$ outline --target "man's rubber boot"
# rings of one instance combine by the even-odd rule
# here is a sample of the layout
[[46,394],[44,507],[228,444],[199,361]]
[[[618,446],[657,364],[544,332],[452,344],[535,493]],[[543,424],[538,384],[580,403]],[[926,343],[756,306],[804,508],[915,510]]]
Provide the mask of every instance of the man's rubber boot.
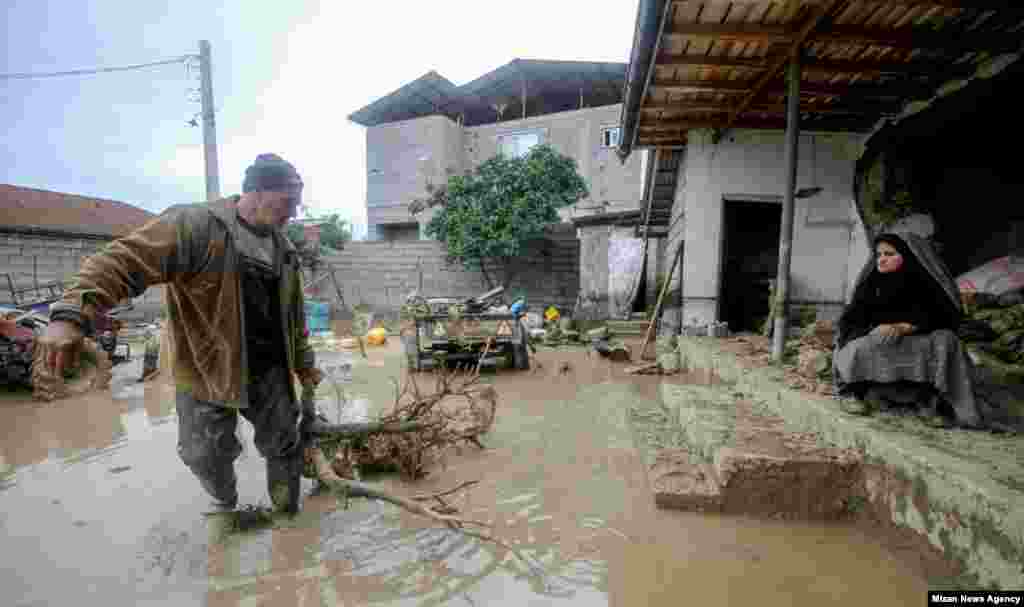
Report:
[[237,507],[238,499],[238,495],[236,485],[236,479],[233,466],[228,473],[222,474],[223,478],[215,478],[215,475],[201,474],[196,474],[200,481],[202,487],[208,493],[212,499],[212,507],[218,510],[233,510]]
[[292,456],[290,457],[267,459],[268,493],[276,511],[293,515],[298,513],[300,507],[301,487],[301,477],[303,469],[303,461],[300,457]]

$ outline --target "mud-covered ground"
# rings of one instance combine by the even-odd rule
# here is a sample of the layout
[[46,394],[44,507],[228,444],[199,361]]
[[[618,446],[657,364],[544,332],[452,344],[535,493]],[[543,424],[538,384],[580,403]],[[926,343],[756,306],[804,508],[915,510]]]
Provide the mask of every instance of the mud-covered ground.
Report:
[[[569,348],[540,350],[537,372],[500,372],[489,377],[500,393],[497,423],[482,452],[474,448],[453,454],[431,479],[409,486],[394,478],[372,479],[399,493],[414,494],[479,479],[482,483],[456,502],[465,515],[494,522],[494,532],[541,567],[532,571],[500,547],[436,528],[389,505],[353,499],[347,511],[331,496],[306,497],[302,515],[274,529],[251,532],[211,543],[209,523],[201,514],[210,503],[175,453],[177,422],[168,385],[135,383],[142,360],[116,367],[111,392],[47,404],[34,403],[24,394],[0,394],[0,581],[4,606],[93,604],[118,605],[577,605],[904,605],[922,602],[928,585],[910,558],[896,556],[863,531],[844,526],[787,523],[656,510],[625,419],[626,403],[657,397],[657,377],[625,377],[625,367]],[[356,360],[352,383],[343,385],[352,410],[364,406],[372,413],[391,404],[401,369],[397,339],[369,352],[369,361]],[[239,422],[247,449],[237,463],[242,503],[266,503],[262,462],[251,443],[251,428]],[[328,385],[319,392],[329,416],[336,415]],[[325,365],[343,355],[324,353]]]

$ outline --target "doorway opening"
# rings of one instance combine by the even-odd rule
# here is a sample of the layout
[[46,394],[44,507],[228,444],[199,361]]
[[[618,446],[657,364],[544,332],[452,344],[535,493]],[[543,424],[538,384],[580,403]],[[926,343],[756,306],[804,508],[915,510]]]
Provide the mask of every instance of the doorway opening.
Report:
[[756,332],[761,330],[763,323],[768,316],[770,303],[770,284],[776,277],[778,269],[779,242],[781,230],[781,205],[776,201],[724,200],[723,205],[723,222],[720,287],[718,316],[733,332]]

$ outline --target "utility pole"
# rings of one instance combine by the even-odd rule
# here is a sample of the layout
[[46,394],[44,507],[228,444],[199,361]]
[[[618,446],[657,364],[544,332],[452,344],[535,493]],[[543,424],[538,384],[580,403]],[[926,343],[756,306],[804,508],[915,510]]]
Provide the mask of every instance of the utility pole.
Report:
[[201,92],[201,110],[203,129],[206,190],[207,201],[213,201],[220,198],[219,174],[212,83],[211,49],[209,41],[201,40],[199,44],[200,52]]

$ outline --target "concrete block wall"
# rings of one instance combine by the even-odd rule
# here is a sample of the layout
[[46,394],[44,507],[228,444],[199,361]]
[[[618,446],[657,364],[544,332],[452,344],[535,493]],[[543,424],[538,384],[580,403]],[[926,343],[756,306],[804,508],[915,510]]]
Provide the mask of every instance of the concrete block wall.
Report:
[[[79,269],[85,258],[101,250],[109,241],[96,239],[68,238],[7,233],[0,233],[0,273],[10,273],[16,289],[33,286],[59,280],[70,281]],[[155,317],[161,310],[164,301],[162,286],[149,289],[143,296],[133,300],[137,309],[124,318],[131,320],[141,320]],[[5,277],[0,279],[0,304],[9,305],[14,303]],[[40,294],[44,297],[48,292],[44,290]]]
[[[717,299],[720,289],[720,252],[723,199],[781,198],[785,187],[784,132],[740,131],[717,144],[712,144],[710,131],[692,131],[685,159],[685,232],[686,250],[683,261],[683,318],[688,322],[692,317],[702,322],[717,320]],[[850,272],[856,272],[849,264],[851,234],[854,228],[850,221],[849,209],[853,201],[854,166],[864,137],[855,134],[805,133],[800,140],[797,189],[813,186],[822,187],[821,193],[811,198],[796,200],[791,275],[791,302],[798,305],[815,305],[820,318],[836,317],[841,311]]]
[[[367,305],[382,315],[394,318],[410,292],[417,289],[426,297],[468,297],[484,293],[488,288],[482,272],[465,270],[460,264],[446,264],[446,251],[442,243],[431,241],[411,241],[371,242],[350,242],[340,255],[323,258],[323,262],[335,268],[338,282],[348,305]],[[522,288],[533,310],[540,310],[552,304],[564,310],[573,310],[579,288],[579,243],[573,230],[567,226],[555,226],[545,240],[531,243],[524,254],[516,260],[516,274],[506,292],[510,296]],[[336,301],[333,284],[327,279],[310,297],[328,301]],[[500,276],[496,268],[489,268],[492,279],[498,280]]]
[[369,224],[418,221],[408,214],[408,205],[412,200],[425,196],[427,183],[439,184],[445,182],[450,171],[461,172],[463,166],[461,128],[445,116],[428,116],[419,118],[371,127],[367,129],[367,208]]

